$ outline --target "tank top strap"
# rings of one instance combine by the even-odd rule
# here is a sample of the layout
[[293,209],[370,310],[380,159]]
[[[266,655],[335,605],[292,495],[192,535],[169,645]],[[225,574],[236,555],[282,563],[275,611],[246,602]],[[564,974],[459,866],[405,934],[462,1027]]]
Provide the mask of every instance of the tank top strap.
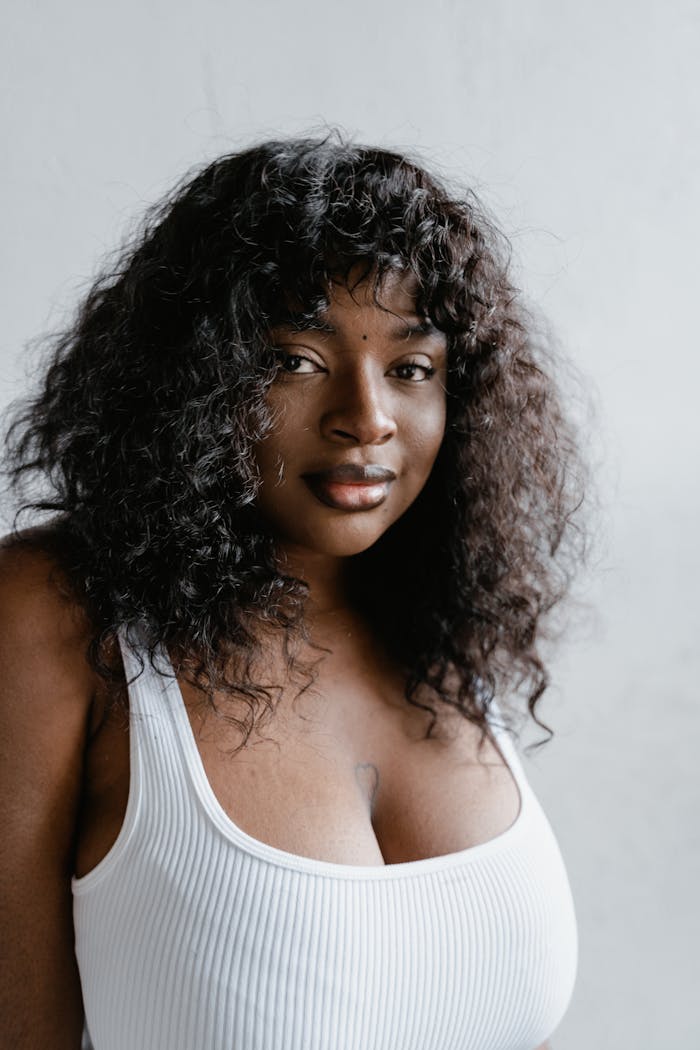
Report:
[[128,632],[123,627],[118,633],[129,697],[129,730],[131,737],[132,777],[138,780],[141,790],[164,805],[186,792],[187,777],[183,776],[182,752],[173,700],[174,672],[160,645],[155,649],[153,664],[140,632],[132,627]]
[[513,731],[505,719],[499,702],[494,698],[488,708],[487,721],[503,758],[511,773],[519,789],[522,803],[533,794],[533,793],[524,769],[520,755],[513,737]]
[[162,662],[160,649],[156,653],[156,669],[151,664],[147,649],[137,629],[121,627],[117,632],[122,658],[128,694],[129,736],[129,785],[127,805],[122,824],[116,839],[108,852],[92,870],[83,876],[72,880],[73,895],[77,897],[89,893],[109,875],[118,869],[123,870],[133,858],[146,856],[154,843],[159,841],[166,829],[182,819],[190,819],[196,808],[183,767],[169,704],[167,666]]
[[154,654],[154,663],[152,663],[141,633],[137,627],[126,628],[121,627],[118,634],[129,697],[130,711],[134,714],[154,719],[160,718],[167,713],[167,683],[165,676],[172,677],[173,671],[168,662],[163,658],[162,647],[158,645]]

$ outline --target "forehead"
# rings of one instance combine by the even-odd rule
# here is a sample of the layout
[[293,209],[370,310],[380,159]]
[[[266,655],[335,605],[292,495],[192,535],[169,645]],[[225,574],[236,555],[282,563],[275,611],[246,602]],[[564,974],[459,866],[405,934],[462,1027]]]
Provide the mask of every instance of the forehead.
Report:
[[332,282],[329,288],[329,311],[336,307],[347,307],[353,305],[359,308],[370,307],[405,313],[416,313],[419,287],[417,279],[413,273],[405,271],[388,271],[379,282],[374,273],[354,280],[352,271],[347,281],[339,282]]
[[331,280],[325,291],[325,301],[314,310],[309,310],[289,296],[285,296],[285,315],[274,323],[273,328],[328,329],[360,317],[367,318],[370,313],[375,322],[384,319],[390,322],[392,315],[407,319],[422,318],[419,307],[419,284],[414,274],[403,271],[389,271],[379,280],[374,272],[367,274],[367,270],[358,267],[343,279]]

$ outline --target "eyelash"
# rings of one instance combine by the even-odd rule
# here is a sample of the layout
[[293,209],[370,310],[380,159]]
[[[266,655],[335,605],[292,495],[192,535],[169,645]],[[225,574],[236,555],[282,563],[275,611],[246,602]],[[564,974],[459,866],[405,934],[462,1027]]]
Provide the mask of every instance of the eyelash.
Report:
[[396,369],[409,368],[420,369],[423,373],[423,381],[428,380],[434,376],[436,371],[435,367],[422,365],[416,362],[406,362],[396,367]]
[[292,354],[280,349],[275,349],[275,356],[279,365],[282,370],[289,371],[284,368],[285,364],[291,361],[308,361],[313,364],[310,359],[300,354]]
[[[278,349],[276,355],[281,369],[289,374],[295,374],[295,372],[284,367],[286,363],[294,360],[299,361],[308,361],[313,364],[312,360],[300,354],[291,354]],[[418,369],[423,372],[423,379],[416,381],[421,382],[431,379],[436,374],[436,369],[431,366],[426,366],[419,363],[409,361],[396,366],[395,369],[403,369],[407,368]],[[406,377],[406,381],[415,381]]]

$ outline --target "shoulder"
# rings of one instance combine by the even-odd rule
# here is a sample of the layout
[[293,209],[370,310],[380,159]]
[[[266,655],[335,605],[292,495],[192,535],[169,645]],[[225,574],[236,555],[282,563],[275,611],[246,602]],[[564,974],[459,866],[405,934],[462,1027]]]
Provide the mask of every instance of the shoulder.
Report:
[[74,866],[76,831],[83,802],[85,758],[96,681],[86,656],[92,631],[86,615],[71,591],[51,542],[53,538],[34,531],[0,540],[0,823],[3,829],[3,863],[0,867],[0,892],[3,902],[0,936],[16,964],[16,981],[4,991],[3,1003],[11,1030],[19,1034],[20,1045],[45,1045],[50,1033],[62,1032],[75,1039],[82,1023],[80,984],[74,954],[70,881]]
[[8,827],[16,828],[18,839],[24,839],[34,829],[44,855],[55,856],[59,849],[53,838],[61,833],[63,851],[72,836],[82,788],[85,755],[96,717],[103,718],[99,707],[98,676],[87,656],[93,631],[88,617],[71,590],[52,543],[53,538],[34,532],[0,539],[0,765],[0,801]]
[[[97,677],[86,656],[94,630],[86,612],[65,572],[60,555],[61,540],[57,531],[48,525],[0,538],[0,672],[5,680],[24,684],[27,694],[40,710],[52,695],[57,699],[61,692],[60,685],[74,697],[74,703],[90,706],[97,684]],[[48,697],[40,696],[41,683],[49,687]]]
[[91,632],[88,618],[62,565],[59,553],[61,542],[56,531],[46,525],[0,538],[0,616],[4,637],[23,645],[41,640],[48,647],[59,642],[87,638]]

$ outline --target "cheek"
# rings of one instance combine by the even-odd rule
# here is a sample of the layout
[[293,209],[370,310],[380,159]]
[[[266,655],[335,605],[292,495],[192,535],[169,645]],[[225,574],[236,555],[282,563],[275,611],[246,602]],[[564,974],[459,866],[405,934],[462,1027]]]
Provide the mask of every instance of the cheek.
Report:
[[431,414],[419,414],[408,423],[405,432],[405,446],[407,454],[407,467],[409,472],[427,477],[434,463],[444,438],[446,422],[446,413],[444,403]]
[[283,398],[269,398],[268,404],[273,420],[272,428],[255,449],[254,456],[263,481],[279,481],[285,465],[294,454],[294,449],[298,446],[300,434],[304,425],[299,411],[291,411]]

